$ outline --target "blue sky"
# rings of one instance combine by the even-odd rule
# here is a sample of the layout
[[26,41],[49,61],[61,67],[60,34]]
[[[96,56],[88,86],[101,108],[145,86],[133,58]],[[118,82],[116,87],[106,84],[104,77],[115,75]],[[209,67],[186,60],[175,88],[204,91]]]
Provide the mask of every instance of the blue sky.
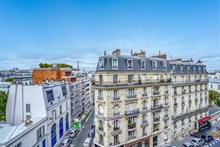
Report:
[[148,56],[156,55],[159,51],[175,58],[180,57],[184,59],[188,59],[193,58],[196,62],[199,58],[207,65],[208,69],[220,69],[219,28],[220,6],[220,0],[129,0],[35,0],[1,0],[0,14],[1,33],[0,52],[0,69],[7,69],[15,67],[22,68],[29,68],[38,67],[39,62],[58,63],[67,63],[76,67],[77,60],[79,60],[81,69],[94,70],[99,56],[103,55],[105,49],[109,55],[115,48],[120,48],[123,54],[129,54],[131,49],[134,51],[145,50]]

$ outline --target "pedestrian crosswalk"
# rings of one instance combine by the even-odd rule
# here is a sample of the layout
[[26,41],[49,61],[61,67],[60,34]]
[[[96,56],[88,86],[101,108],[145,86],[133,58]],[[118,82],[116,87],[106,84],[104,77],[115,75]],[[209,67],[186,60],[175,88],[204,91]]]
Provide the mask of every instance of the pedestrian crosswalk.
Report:
[[220,138],[217,138],[211,142],[207,144],[202,146],[203,147],[220,147]]

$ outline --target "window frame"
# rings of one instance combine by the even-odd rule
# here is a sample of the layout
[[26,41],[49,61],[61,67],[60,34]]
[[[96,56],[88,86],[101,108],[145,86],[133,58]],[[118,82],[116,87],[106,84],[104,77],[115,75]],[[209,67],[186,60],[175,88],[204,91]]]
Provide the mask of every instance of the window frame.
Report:
[[[99,58],[99,69],[104,69],[104,58]],[[101,66],[103,64],[103,66],[101,68],[100,64]],[[102,64],[101,64],[101,60],[103,63]]]
[[[133,59],[128,59],[127,62],[127,69],[131,69],[132,71],[133,67]],[[129,64],[128,65],[129,61],[131,61],[131,67],[128,66]]]
[[[145,70],[146,68],[146,60],[141,60],[141,70]],[[142,63],[142,62],[144,62],[144,68]]]
[[[112,58],[112,65],[112,69],[118,69],[118,62],[118,58]],[[116,60],[117,60],[117,66],[115,68],[114,66],[114,62],[113,61]]]

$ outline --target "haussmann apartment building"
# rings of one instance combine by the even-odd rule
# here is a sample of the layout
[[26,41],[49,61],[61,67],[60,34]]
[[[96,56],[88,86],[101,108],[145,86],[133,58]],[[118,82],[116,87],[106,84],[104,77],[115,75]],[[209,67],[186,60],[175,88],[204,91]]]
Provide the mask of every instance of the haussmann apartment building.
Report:
[[99,57],[99,61],[97,67],[95,75],[95,83],[94,87],[95,91],[95,116],[96,132],[94,141],[96,146],[105,147],[113,146],[126,147],[158,147],[170,142],[175,139],[180,138],[196,131],[201,130],[209,126],[208,105],[208,95],[207,88],[208,80],[206,68],[199,59],[195,64],[192,59],[188,60],[177,59],[169,60],[166,59],[166,54],[160,54],[156,56],[146,57],[145,51],[141,51],[138,53],[131,53],[131,55],[121,55],[120,49],[116,49],[111,55],[106,55]]

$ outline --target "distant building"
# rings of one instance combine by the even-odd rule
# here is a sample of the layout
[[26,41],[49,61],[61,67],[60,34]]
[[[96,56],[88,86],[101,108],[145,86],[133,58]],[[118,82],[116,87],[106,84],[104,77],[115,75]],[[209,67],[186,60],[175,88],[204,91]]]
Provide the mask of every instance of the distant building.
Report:
[[0,82],[0,91],[3,91],[8,92],[9,88],[12,83],[13,82]]
[[[6,111],[6,124],[0,124],[0,146],[14,146],[18,147],[25,146],[31,146],[38,147],[36,146],[44,147],[46,146],[51,147],[55,146],[60,142],[64,135],[69,129],[71,120],[70,119],[71,110],[70,95],[69,89],[67,83],[53,82],[54,83],[49,83],[37,85],[33,85],[13,84],[10,86],[8,99]],[[7,132],[7,135],[2,132]]]
[[218,71],[209,71],[208,76],[209,79],[220,79],[220,72]]
[[72,77],[66,78],[71,75],[72,71],[70,68],[61,68],[54,67],[50,68],[35,68],[33,71],[33,83],[35,84],[39,84],[44,83],[48,81],[61,81],[65,79],[66,81],[75,82],[75,78],[73,77],[74,78],[70,78]]
[[210,90],[214,90],[220,93],[220,79],[209,79],[209,88]]

